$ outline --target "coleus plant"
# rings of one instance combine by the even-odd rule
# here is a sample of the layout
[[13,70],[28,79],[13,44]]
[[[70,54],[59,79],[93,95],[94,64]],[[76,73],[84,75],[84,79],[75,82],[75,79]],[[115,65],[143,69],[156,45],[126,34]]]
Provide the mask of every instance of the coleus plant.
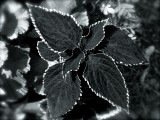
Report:
[[[48,9],[43,7],[29,4],[28,4],[31,19],[36,30],[42,40],[38,42],[37,47],[40,55],[44,60],[57,62],[53,65],[48,67],[46,71],[43,76],[44,78],[44,93],[46,94],[48,107],[49,112],[52,118],[56,118],[67,113],[69,111],[76,105],[82,94],[81,87],[81,80],[77,72],[82,64],[85,64],[85,68],[83,70],[83,75],[82,76],[88,84],[92,91],[98,96],[108,101],[114,106],[127,112],[129,112],[129,93],[124,79],[121,73],[116,64],[133,65],[145,64],[147,62],[142,53],[139,49],[129,37],[126,33],[119,28],[108,23],[108,19],[97,22],[89,27],[89,33],[85,36],[83,36],[83,32],[81,27],[72,16],[57,11],[52,9]],[[72,51],[72,54],[67,54],[67,51]]]

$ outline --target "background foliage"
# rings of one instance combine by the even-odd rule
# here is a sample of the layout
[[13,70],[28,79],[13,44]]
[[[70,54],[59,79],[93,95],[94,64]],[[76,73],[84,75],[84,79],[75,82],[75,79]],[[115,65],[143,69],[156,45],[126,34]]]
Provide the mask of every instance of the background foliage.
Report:
[[[133,119],[156,120],[160,119],[159,111],[160,105],[160,90],[159,92],[160,86],[160,66],[159,62],[160,56],[160,42],[159,38],[160,32],[160,22],[159,24],[160,18],[159,13],[160,5],[159,7],[160,1],[158,0],[154,0],[150,1],[144,0],[124,0],[125,2],[134,3],[135,5],[136,14],[140,17],[140,21],[137,22],[141,25],[137,27],[133,27],[133,29],[137,38],[135,42],[145,53],[146,58],[148,58],[150,62],[150,67],[144,66],[138,66],[126,67],[122,65],[119,65],[120,69],[125,77],[130,93],[130,110],[131,114],[129,115],[122,113],[114,117],[116,119]],[[32,72],[28,72],[26,76],[24,75],[28,81],[27,82],[26,88],[28,88],[28,93],[26,89],[22,89],[26,92],[21,99],[13,103],[9,101],[7,101],[7,97],[1,97],[0,102],[1,100],[0,109],[0,116],[5,117],[9,116],[16,119],[21,116],[26,115],[25,120],[38,120],[43,118],[43,113],[39,109],[37,100],[38,101],[46,97],[37,95],[35,91],[38,91],[41,87],[40,84],[42,81],[40,74],[46,69],[47,65],[45,62],[37,57],[38,54],[35,47],[37,43],[33,41],[33,39],[24,38],[24,36],[21,36],[15,41],[8,42],[12,45],[19,45],[23,46],[27,43],[31,49],[30,56],[33,59],[29,62],[32,67]],[[103,111],[105,106],[109,107],[109,104],[105,104],[103,100],[99,99],[86,87],[86,83],[83,83],[84,87],[83,88],[85,91],[81,102],[74,108],[75,110],[67,115],[66,118],[75,118],[79,116],[83,116],[86,120],[90,119],[93,120],[96,112],[91,109],[95,107],[99,111]],[[96,1],[106,1],[104,0],[85,0],[85,6],[88,11],[90,15],[89,19],[91,24],[100,19],[105,18],[105,16],[102,12],[97,9]],[[33,84],[33,72],[40,78]],[[17,88],[17,83],[13,83],[8,87],[12,86]],[[36,86],[36,90],[33,89],[33,85]],[[40,40],[36,36],[34,39]],[[43,66],[40,67],[39,65],[43,63]],[[25,2],[19,0],[22,4]],[[32,1],[32,2],[36,3],[36,1]],[[4,78],[0,78],[0,81]],[[31,0],[26,0],[30,2]],[[41,69],[43,71],[38,71]]]

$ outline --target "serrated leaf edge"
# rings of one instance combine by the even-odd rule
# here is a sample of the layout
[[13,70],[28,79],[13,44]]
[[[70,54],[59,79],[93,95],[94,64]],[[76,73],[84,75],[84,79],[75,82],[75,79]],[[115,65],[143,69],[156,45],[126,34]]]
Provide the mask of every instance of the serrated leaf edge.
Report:
[[[78,104],[77,101],[79,101],[81,97],[83,92],[82,92],[82,89],[81,89],[81,83],[79,87],[80,87],[80,94],[79,97],[76,102],[74,103],[74,105],[70,108],[70,110],[68,110],[68,111],[60,116],[67,114],[69,112],[74,108],[74,106]],[[49,65],[48,68],[45,70],[45,73],[43,74],[43,82],[42,82],[44,86],[44,77],[45,77],[46,73],[48,70],[50,68]],[[49,106],[47,105],[49,112],[50,112],[50,109]],[[78,75],[77,76],[80,81],[80,79]],[[47,95],[43,91],[44,95]],[[63,70],[63,65],[62,65],[62,70]],[[62,74],[63,77],[63,72],[60,73]],[[50,117],[53,118],[51,114]],[[48,100],[46,99],[48,104]],[[56,117],[59,117],[59,116],[56,116]],[[53,119],[56,120],[56,119]],[[64,64],[64,63],[63,63]],[[65,78],[64,78],[65,79]],[[58,119],[57,120],[58,120]]]
[[[107,25],[109,19],[110,18],[106,19],[93,23],[95,24],[90,25],[89,30],[89,32],[87,36],[84,37],[87,37],[89,35],[92,27],[95,26],[100,23],[105,22],[106,22],[103,26],[103,36],[97,45],[91,49],[84,49],[87,50],[92,50],[98,46],[103,40],[105,37],[105,30],[104,30],[106,25]],[[82,37],[83,37],[83,36],[82,35]]]
[[126,110],[117,105],[113,102],[107,98],[103,96],[99,93],[96,92],[90,85],[89,81],[88,81],[86,77],[85,79],[84,73],[86,69],[86,66],[83,72],[83,75],[82,75],[84,79],[87,83],[92,92],[94,93],[99,97],[107,101],[111,104],[119,109],[123,109],[125,111],[129,114],[129,92],[124,78],[122,74],[118,68],[119,67],[115,64],[115,60],[110,56],[105,54],[107,57],[111,58],[111,59],[119,72],[123,80],[124,85],[127,92],[126,94],[127,98],[127,106],[128,110]]
[[[30,7],[33,7],[41,9],[47,12],[54,12],[59,14],[63,16],[67,16],[70,17],[81,30],[82,31],[83,31],[81,27],[73,16],[66,13],[63,13],[54,9],[49,9],[41,6],[33,5],[29,3],[26,3],[29,9],[29,13],[32,23],[35,28],[35,30],[38,34],[42,40],[42,41],[46,41],[45,40],[42,35],[37,26],[35,22],[35,20],[32,15],[32,9],[31,11]],[[64,51],[60,51],[60,52],[53,49],[52,49],[54,52],[61,53],[65,51],[64,49]],[[81,32],[81,37],[79,42],[78,45],[79,47],[82,39],[82,34]]]
[[[46,41],[39,41],[38,40],[37,45],[36,47],[39,54],[41,58],[47,62],[49,62],[49,60],[47,60],[42,56],[38,47],[38,46],[40,42],[44,42],[48,47],[49,50],[50,48],[50,51],[54,51],[53,52],[58,54],[59,56],[60,57],[59,53],[60,54],[59,52],[55,52],[48,44]],[[52,60],[51,62],[53,62]]]
[[[80,87],[80,93],[79,97],[70,109],[71,110],[69,110],[63,114],[60,115],[62,116],[66,114],[72,110],[73,110],[74,106],[78,104],[77,100],[78,101],[79,101],[82,95],[81,84]],[[49,105],[48,108],[48,109],[50,113]],[[53,118],[51,114],[50,116],[52,118]],[[77,76],[79,80],[80,80],[78,76]],[[59,117],[61,116],[57,116],[55,117]],[[47,101],[48,101],[48,100],[47,99]],[[58,119],[57,118],[57,120],[58,120]]]
[[89,29],[89,31],[87,35],[82,36],[82,38],[84,38],[88,36],[90,34],[91,30],[90,31],[91,27],[92,27],[100,23],[105,21],[108,22],[109,18],[106,19],[102,20],[101,20],[94,23],[90,25],[88,29]]
[[[144,65],[148,65],[150,63],[144,63],[146,62],[142,61],[136,64],[126,64],[121,61],[117,62],[119,61],[116,61],[113,57],[114,61],[118,64],[121,64],[127,66],[131,66],[135,65],[133,66]],[[121,27],[120,27],[110,23],[108,24],[103,27],[111,25],[114,26],[119,29],[123,31],[126,29]],[[98,50],[104,53],[102,54],[108,55],[102,51],[102,50]],[[127,34],[129,33],[125,32],[127,35],[129,35]],[[105,35],[105,32],[104,33]],[[129,37],[130,36],[128,36],[128,37]],[[100,43],[99,42],[99,44],[100,44]],[[135,43],[134,42],[134,44],[135,44]]]
[[[144,63],[146,62],[142,61],[136,64],[126,64],[121,61],[117,62],[119,61],[116,61],[117,64],[122,64],[126,66],[131,66],[135,65],[133,66],[144,65],[148,65],[150,63]],[[133,42],[135,45],[135,43],[129,35],[130,34],[124,31],[128,28],[124,28],[116,26],[116,27],[125,32],[128,36]]]
[[[139,62],[141,63],[133,64],[126,64],[121,61],[117,61],[113,58],[112,58],[115,62],[117,64],[121,64],[127,66],[132,66],[145,65],[149,65],[149,63],[145,63],[144,61]],[[100,51],[105,55],[109,56],[105,53],[103,52],[105,51],[99,50]],[[134,44],[135,44],[135,43],[134,42]]]

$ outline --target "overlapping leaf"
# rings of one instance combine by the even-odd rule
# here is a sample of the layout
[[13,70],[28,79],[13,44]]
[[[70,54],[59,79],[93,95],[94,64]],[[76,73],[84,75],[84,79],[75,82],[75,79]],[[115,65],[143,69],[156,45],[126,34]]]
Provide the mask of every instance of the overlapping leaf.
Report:
[[43,9],[42,7],[38,7],[30,5],[28,5],[30,9],[30,11],[32,18],[33,23],[35,26],[37,30],[37,31],[42,39],[46,39],[45,40],[49,45],[51,48],[57,51],[61,52],[67,49],[73,49],[77,47],[79,42],[81,38],[82,32],[81,28],[77,25],[73,18],[68,15],[65,15],[61,13],[57,12],[53,10],[50,12],[46,10],[48,9]]
[[81,60],[85,57],[83,51],[82,53],[79,49],[75,49],[73,53],[73,56],[65,61],[63,68],[63,73],[64,75],[68,72],[72,70],[73,71],[77,71],[80,66],[80,64]]
[[13,79],[9,78],[7,79],[5,75],[1,75],[0,73],[0,88],[4,90],[5,94],[6,95],[2,96],[1,97],[1,92],[0,95],[1,100],[3,97],[5,97],[9,100],[16,100],[22,97],[22,96],[17,90],[23,87],[22,86],[20,83]]
[[89,24],[89,19],[87,11],[84,9],[82,10],[84,11],[79,12],[79,11],[74,13],[74,14],[71,15],[75,18],[79,25],[86,26],[90,25]]
[[22,72],[26,72],[25,69],[26,68],[28,69],[27,72],[29,69],[29,61],[30,59],[26,52],[26,51],[23,50],[17,47],[16,47],[9,45],[7,46],[8,50],[8,58],[5,62],[2,68],[2,71],[10,71],[10,76],[8,77],[13,77],[17,75],[17,72],[21,71]]
[[49,68],[44,77],[44,85],[45,91],[44,91],[47,97],[49,109],[52,116],[53,117],[57,117],[62,115],[69,111],[75,104],[78,99],[80,95],[80,81],[77,75],[73,75],[75,74],[72,72],[68,73],[66,77],[64,78],[62,74],[62,63],[59,63]]
[[106,35],[104,39],[99,45],[97,48],[104,52],[104,53],[109,55],[113,57],[117,62],[125,64],[138,64],[147,62],[144,56],[141,51],[131,39],[131,37],[130,39],[126,33],[125,35],[125,32],[114,26],[109,25],[111,26],[105,26],[105,31]]
[[86,68],[84,73],[84,77],[93,91],[99,96],[107,100],[114,105],[118,106],[126,110],[128,110],[128,92],[123,78],[121,75],[121,74],[113,61],[110,57],[106,56],[103,54],[91,54],[86,62]]
[[[30,63],[31,68],[29,72],[27,74],[23,75],[24,77],[27,81],[27,86],[30,87],[31,87],[37,83],[34,83],[34,82],[36,78],[39,79],[39,78],[42,79],[43,79],[43,75],[48,66],[47,62],[38,56],[33,54],[30,55],[31,59],[29,65]],[[38,82],[39,80],[36,81]]]
[[57,9],[55,10],[60,11],[64,13],[68,13],[68,14],[72,13],[73,10],[77,7],[77,3],[76,0],[45,0],[44,3],[43,1],[41,5],[46,8],[51,9]]
[[[146,61],[142,54],[137,47],[133,42],[123,31],[119,29],[114,26],[106,26],[107,20],[101,21],[91,25],[89,34],[81,40],[82,34],[82,30],[76,23],[73,18],[68,15],[63,14],[54,10],[48,10],[48,9],[36,6],[28,5],[30,9],[31,17],[36,30],[39,35],[44,42],[39,42],[38,45],[39,52],[42,58],[46,60],[53,61],[59,58],[59,54],[65,60],[63,63],[59,63],[49,68],[46,72],[44,76],[44,91],[47,97],[47,101],[49,109],[48,113],[52,115],[51,118],[57,118],[70,110],[74,106],[80,95],[80,81],[77,75],[72,71],[77,71],[80,65],[81,60],[85,57],[83,52],[87,53],[86,56],[86,68],[84,73],[84,77],[87,81],[93,92],[102,98],[109,101],[113,105],[120,107],[127,111],[128,111],[129,101],[128,91],[126,87],[124,79],[112,58],[113,57],[117,62],[127,64],[138,64]],[[100,50],[107,55],[101,53],[97,54],[90,54],[97,51],[84,51],[87,50],[91,50],[96,49]]]
[[71,15],[75,18],[79,25],[86,26],[90,25],[89,24],[89,20],[87,12],[83,6],[83,1],[73,0],[46,0],[44,1],[43,1],[41,5],[46,8],[50,9],[54,9],[61,12],[70,14]]
[[51,49],[49,47],[45,42],[42,41],[38,42],[37,48],[38,46],[39,53],[43,59],[44,58],[45,60],[52,61],[57,60],[59,57],[58,53],[56,53]]
[[97,46],[102,40],[104,37],[104,27],[106,24],[107,20],[103,20],[105,21],[101,21],[94,24],[90,26],[90,32],[88,36],[87,37],[82,39],[82,43],[83,49],[88,50],[90,50]]

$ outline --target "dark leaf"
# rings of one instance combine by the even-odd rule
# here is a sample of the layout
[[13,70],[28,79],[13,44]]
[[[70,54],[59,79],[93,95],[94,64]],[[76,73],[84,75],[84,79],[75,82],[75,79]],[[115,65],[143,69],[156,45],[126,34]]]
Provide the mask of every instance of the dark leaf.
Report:
[[[0,88],[4,90],[5,94],[4,97],[6,97],[8,101],[9,100],[16,100],[21,97],[23,96],[17,91],[17,90],[21,88],[23,86],[15,80],[8,78],[10,79],[6,79],[6,76],[4,75],[0,75],[0,79],[2,83],[0,84]],[[2,98],[1,94],[0,93],[0,98]]]
[[36,32],[34,28],[32,31],[28,33],[28,37],[35,38],[39,38],[39,36],[37,32]]
[[103,40],[105,34],[104,31],[105,33],[104,29],[105,25],[107,21],[108,20],[103,20],[105,21],[101,21],[94,24],[90,26],[90,32],[88,36],[83,38],[82,41],[82,43],[83,49],[88,50],[90,50],[94,48]]
[[52,49],[61,52],[67,49],[73,49],[78,46],[79,43],[82,35],[82,31],[80,27],[80,25],[79,27],[71,16],[62,14],[53,10],[50,12],[45,9],[44,9],[41,7],[37,7],[30,5],[28,5],[30,9],[31,16],[33,24],[34,24],[36,29],[37,29],[37,33],[39,33],[40,37],[46,41]]
[[69,50],[69,49],[65,51],[61,53],[60,52],[60,56],[64,58],[65,59],[66,59],[70,58],[73,54],[73,50]]
[[128,100],[129,98],[127,89],[125,83],[124,79],[121,74],[119,70],[111,58],[102,54],[91,54],[86,62],[86,68],[84,73],[84,77],[88,84],[91,88],[94,93],[100,97],[104,99],[109,101],[111,104],[122,108],[126,110],[128,110]]
[[53,61],[58,59],[59,57],[58,53],[54,52],[51,48],[48,47],[50,46],[46,45],[48,44],[42,41],[39,41],[37,46],[39,51],[39,53],[43,59],[50,61]]
[[67,74],[65,78],[63,78],[62,71],[62,63],[58,64],[57,64],[49,68],[44,77],[44,91],[47,97],[48,105],[50,112],[53,118],[58,117],[68,112],[74,106],[76,102],[79,98],[80,94],[80,81],[77,75],[74,75],[74,72],[71,72]]
[[25,72],[25,69],[28,69],[29,71],[29,61],[30,59],[27,53],[25,53],[27,52],[23,50],[17,47],[16,47],[9,45],[7,46],[8,50],[8,58],[5,62],[2,68],[3,69],[7,71],[10,71],[11,72],[11,76],[9,77],[12,77],[17,76],[17,72],[22,71],[20,72]]
[[65,62],[63,66],[63,74],[65,75],[67,72],[72,71],[77,71],[79,68],[81,60],[85,57],[83,51],[82,53],[79,49],[75,49],[73,52],[73,56],[65,61]]
[[113,26],[110,25],[105,27],[105,31],[106,35],[104,39],[97,48],[103,51],[104,53],[109,55],[115,59],[118,63],[129,64],[138,64],[147,62],[144,56],[141,51],[131,39],[131,37],[130,39],[126,33],[125,35],[125,32],[114,26]]

